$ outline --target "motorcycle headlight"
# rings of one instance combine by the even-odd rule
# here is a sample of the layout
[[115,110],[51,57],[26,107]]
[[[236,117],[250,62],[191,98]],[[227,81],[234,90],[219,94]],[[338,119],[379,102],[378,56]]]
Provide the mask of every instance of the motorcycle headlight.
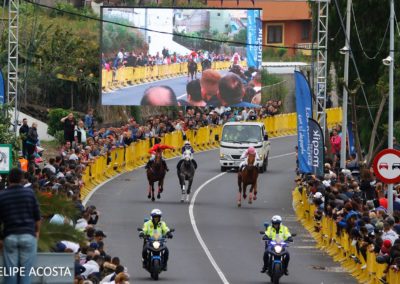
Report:
[[154,242],[153,243],[153,248],[155,249],[159,249],[160,245],[160,242],[156,241]]
[[280,254],[282,250],[282,246],[278,245],[274,247],[275,252],[279,254]]

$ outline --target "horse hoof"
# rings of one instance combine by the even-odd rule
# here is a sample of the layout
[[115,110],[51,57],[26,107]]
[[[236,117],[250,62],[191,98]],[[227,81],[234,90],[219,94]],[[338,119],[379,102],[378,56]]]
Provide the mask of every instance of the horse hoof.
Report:
[[257,200],[257,196],[255,196],[254,195],[253,200]]
[[151,199],[154,203],[155,199],[153,196]]
[[149,200],[151,197],[150,193],[147,197]]
[[237,206],[240,207],[241,207],[241,203],[238,203]]
[[250,200],[247,202],[250,204],[252,204],[252,201]]
[[183,203],[184,201],[184,199],[180,199],[182,200],[179,202]]
[[186,201],[189,202],[190,196],[189,198],[189,194],[186,198]]
[[247,195],[243,195],[243,198],[246,199],[247,197]]
[[158,193],[157,198],[158,199],[162,198],[161,197],[160,193]]

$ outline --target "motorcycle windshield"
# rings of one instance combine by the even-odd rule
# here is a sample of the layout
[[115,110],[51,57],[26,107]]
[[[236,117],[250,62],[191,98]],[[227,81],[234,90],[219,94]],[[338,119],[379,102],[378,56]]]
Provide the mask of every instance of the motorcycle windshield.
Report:
[[283,244],[284,243],[284,239],[282,234],[278,234],[276,237],[276,241],[275,239],[276,244]]
[[155,241],[157,241],[161,239],[162,235],[160,231],[156,229],[155,231],[154,229],[154,231],[152,239]]

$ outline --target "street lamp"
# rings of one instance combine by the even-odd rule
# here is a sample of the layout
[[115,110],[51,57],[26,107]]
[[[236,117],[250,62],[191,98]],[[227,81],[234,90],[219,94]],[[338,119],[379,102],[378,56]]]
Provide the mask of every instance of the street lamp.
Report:
[[348,46],[347,45],[343,47],[339,50],[339,53],[343,55],[344,55],[348,54],[350,50]]
[[385,66],[391,66],[391,64],[393,60],[393,59],[390,55],[388,56],[384,59],[382,61]]

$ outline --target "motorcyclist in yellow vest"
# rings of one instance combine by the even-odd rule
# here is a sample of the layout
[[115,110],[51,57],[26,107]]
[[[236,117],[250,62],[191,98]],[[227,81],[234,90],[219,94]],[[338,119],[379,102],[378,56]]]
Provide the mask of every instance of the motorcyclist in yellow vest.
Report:
[[[272,224],[268,226],[268,227],[265,232],[264,240],[276,241],[277,236],[279,235],[282,237],[283,241],[286,241],[292,237],[287,227],[281,224],[282,220],[281,216],[277,215],[276,215],[272,217],[271,222]],[[265,273],[269,268],[269,264],[270,256],[267,247],[266,247],[263,258],[264,264],[261,273]],[[288,266],[290,258],[290,256],[287,250],[283,261],[284,271],[285,275],[288,275]]]
[[[143,224],[142,232],[140,233],[141,237],[153,237],[155,232],[156,231],[162,235],[164,237],[172,238],[173,237],[171,232],[167,225],[164,221],[161,221],[162,214],[161,210],[157,209],[153,209],[151,212],[151,220],[148,221]],[[167,247],[165,247],[164,256],[164,261],[165,261],[163,269],[165,271],[167,271],[167,264],[168,260],[169,252]],[[146,242],[145,244],[142,252],[143,264],[144,269],[146,264],[147,258],[147,253]]]

